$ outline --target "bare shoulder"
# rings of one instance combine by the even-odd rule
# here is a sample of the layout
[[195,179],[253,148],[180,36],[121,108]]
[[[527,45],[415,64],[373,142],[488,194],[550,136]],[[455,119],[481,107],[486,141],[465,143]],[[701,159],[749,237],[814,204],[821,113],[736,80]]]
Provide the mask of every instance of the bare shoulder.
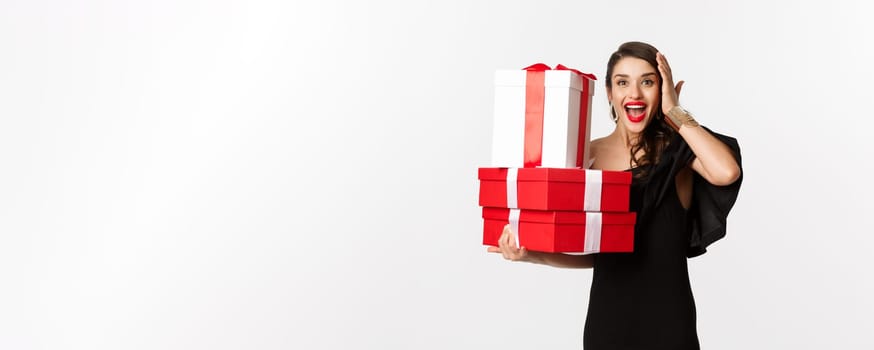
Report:
[[605,137],[601,137],[590,141],[590,144],[594,147],[597,145],[602,145],[607,138],[605,135]]
[[589,147],[590,147],[591,156],[594,157],[599,153],[599,151],[604,149],[606,144],[606,141],[607,137],[602,137],[590,141]]
[[594,169],[618,171],[624,170],[630,168],[630,155],[628,155],[628,150],[623,148],[617,144],[616,139],[609,136],[600,138],[590,141],[589,148],[589,155],[591,160],[591,164],[590,168]]
[[607,137],[602,137],[590,141],[589,146],[589,155],[591,164],[591,168],[596,169],[602,169],[603,162],[610,158],[606,140],[607,140]]
[[605,149],[607,148],[607,137],[600,137],[589,142],[589,156],[593,159],[598,158],[598,156],[603,154]]

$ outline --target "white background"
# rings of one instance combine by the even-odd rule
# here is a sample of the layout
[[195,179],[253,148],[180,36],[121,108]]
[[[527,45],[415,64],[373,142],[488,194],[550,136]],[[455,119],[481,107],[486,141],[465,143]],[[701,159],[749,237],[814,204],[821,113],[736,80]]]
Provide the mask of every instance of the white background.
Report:
[[599,76],[593,112],[593,138],[611,131],[602,82],[608,56],[625,40],[647,41],[665,52],[677,79],[687,80],[681,99],[703,124],[740,140],[746,180],[730,219],[728,236],[689,264],[704,349],[774,349],[873,348],[872,211],[870,124],[874,53],[870,41],[874,28],[860,2],[830,1],[764,5],[759,1],[618,2],[324,1],[307,3],[280,1],[1,1],[0,12],[0,349],[485,349],[580,349],[591,271],[558,269],[505,261],[482,248],[475,168],[489,163],[494,70],[520,68],[536,62],[568,65]]

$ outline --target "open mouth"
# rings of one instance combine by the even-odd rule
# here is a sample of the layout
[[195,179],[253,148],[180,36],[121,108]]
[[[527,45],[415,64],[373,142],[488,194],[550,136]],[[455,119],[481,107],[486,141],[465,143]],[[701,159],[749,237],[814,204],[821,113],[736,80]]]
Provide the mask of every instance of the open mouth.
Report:
[[644,120],[646,115],[646,105],[642,102],[630,102],[625,105],[625,110],[628,120],[634,123],[638,123]]

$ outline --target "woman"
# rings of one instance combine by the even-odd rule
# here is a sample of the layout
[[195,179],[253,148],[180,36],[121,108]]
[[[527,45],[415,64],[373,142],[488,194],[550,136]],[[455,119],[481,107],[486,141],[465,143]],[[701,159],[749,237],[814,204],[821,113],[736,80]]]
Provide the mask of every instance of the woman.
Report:
[[740,151],[734,139],[711,132],[698,124],[692,116],[679,105],[678,97],[683,81],[674,86],[670,67],[665,57],[648,43],[629,42],[621,45],[608,61],[606,87],[615,129],[608,136],[592,141],[590,147],[594,169],[633,172],[630,210],[638,213],[633,253],[607,253],[591,255],[572,255],[529,251],[516,245],[508,224],[504,229],[498,247],[490,247],[489,252],[500,253],[508,260],[523,261],[570,268],[594,268],[584,335],[584,349],[698,349],[695,306],[689,282],[687,258],[702,254],[707,246],[725,235],[725,219],[737,196],[741,182]]

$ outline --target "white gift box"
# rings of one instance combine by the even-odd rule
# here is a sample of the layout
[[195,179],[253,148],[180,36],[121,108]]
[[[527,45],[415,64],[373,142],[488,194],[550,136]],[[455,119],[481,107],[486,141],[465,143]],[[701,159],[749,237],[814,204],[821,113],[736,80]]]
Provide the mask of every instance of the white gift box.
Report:
[[493,129],[492,160],[491,167],[527,167],[588,168],[588,145],[590,137],[591,103],[594,87],[594,76],[559,66],[555,71],[544,65],[535,65],[525,69],[547,69],[543,70],[497,70],[495,76],[495,97]]

